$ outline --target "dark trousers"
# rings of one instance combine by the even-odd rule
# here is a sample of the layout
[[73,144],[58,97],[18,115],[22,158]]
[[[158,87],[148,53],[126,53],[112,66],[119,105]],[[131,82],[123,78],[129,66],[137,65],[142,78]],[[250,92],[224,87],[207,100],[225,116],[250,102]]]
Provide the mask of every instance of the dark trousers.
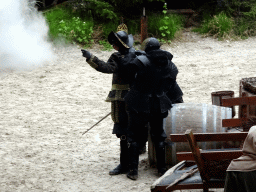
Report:
[[227,192],[255,192],[256,190],[256,171],[243,172],[235,171],[227,171],[226,174],[225,184],[224,191]]
[[128,142],[146,143],[145,142],[145,135],[149,134],[148,133],[148,129],[147,126],[144,126],[148,123],[149,123],[151,130],[151,134],[153,142],[162,142],[166,139],[166,135],[164,130],[163,127],[163,119],[168,115],[168,111],[164,114],[160,113],[149,113],[151,114],[143,113],[137,113],[136,111],[132,110],[128,110],[128,120],[129,118],[128,127],[128,131],[127,136]]
[[165,172],[165,146],[164,142],[166,138],[166,136],[165,132],[163,128],[163,119],[168,115],[168,111],[164,114],[160,113],[137,113],[136,111],[132,110],[128,110],[128,117],[129,121],[128,126],[127,139],[128,145],[130,170],[137,172],[138,170],[138,163],[139,159],[138,148],[140,148],[145,142],[145,135],[149,134],[148,133],[148,130],[146,124],[149,123],[150,127],[150,131],[152,139],[156,146],[157,166],[159,173],[161,172]]

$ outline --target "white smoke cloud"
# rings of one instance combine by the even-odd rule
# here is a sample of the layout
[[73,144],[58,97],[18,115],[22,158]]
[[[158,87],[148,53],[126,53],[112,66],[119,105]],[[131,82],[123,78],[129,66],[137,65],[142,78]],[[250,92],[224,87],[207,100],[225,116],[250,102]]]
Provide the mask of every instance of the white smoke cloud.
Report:
[[46,63],[54,59],[54,56],[51,43],[47,41],[48,30],[48,26],[45,19],[42,14],[37,11],[34,7],[34,3],[30,1],[26,0],[1,0],[0,3],[0,69],[10,68],[11,69],[26,69],[32,69],[38,66],[41,66]]

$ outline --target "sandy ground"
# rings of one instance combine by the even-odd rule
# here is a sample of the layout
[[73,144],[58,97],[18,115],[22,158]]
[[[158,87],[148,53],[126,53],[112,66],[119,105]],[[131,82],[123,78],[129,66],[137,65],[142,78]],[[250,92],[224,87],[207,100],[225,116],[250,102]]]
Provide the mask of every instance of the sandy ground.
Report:
[[[68,191],[77,192],[81,191],[92,192],[96,191],[105,192],[135,191],[142,192],[150,191],[151,184],[158,178],[156,174],[157,170],[148,166],[147,154],[140,156],[139,179],[135,181],[128,179],[125,175],[111,176],[107,173],[119,163],[119,141],[112,133],[113,123],[110,116],[84,135],[81,134],[93,125],[110,111],[110,104],[104,101],[111,87],[112,75],[99,73],[88,65],[82,55],[79,48],[74,46],[55,49],[58,59],[51,64],[31,71],[20,72],[16,71],[0,76],[0,192],[7,192],[19,191],[23,192],[56,191],[61,192]],[[174,56],[173,61],[179,69],[177,80],[184,93],[184,101],[187,102],[211,104],[211,91],[235,90],[235,96],[239,95],[239,82],[242,78],[255,76],[256,44],[256,37],[241,41],[221,41],[211,38],[203,38],[191,32],[185,32],[183,36],[183,41],[174,43],[170,46],[162,46],[162,48],[171,52]],[[101,51],[95,48],[90,51],[105,61],[113,52]],[[220,189],[216,191],[224,191]]]

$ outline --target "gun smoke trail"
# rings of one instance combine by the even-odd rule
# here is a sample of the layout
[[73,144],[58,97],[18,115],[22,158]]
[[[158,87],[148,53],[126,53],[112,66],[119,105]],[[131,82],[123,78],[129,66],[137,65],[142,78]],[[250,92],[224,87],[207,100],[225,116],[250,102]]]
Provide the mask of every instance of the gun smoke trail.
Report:
[[0,3],[0,71],[4,69],[23,70],[29,70],[42,65],[54,59],[54,56],[51,43],[47,40],[48,31],[48,27],[45,19],[41,13],[37,12],[33,2],[26,0],[1,0]]

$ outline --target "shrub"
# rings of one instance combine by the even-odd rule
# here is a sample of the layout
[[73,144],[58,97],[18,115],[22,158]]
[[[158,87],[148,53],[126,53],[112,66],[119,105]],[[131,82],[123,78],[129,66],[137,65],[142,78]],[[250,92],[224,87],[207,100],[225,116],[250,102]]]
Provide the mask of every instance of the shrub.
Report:
[[218,37],[221,38],[225,36],[230,34],[234,26],[234,19],[229,17],[223,12],[222,12],[210,19],[204,20],[202,26],[199,28],[193,30],[193,31],[203,33],[201,34],[213,35]]
[[68,20],[70,16],[69,17],[69,13],[64,9],[56,8],[51,10],[50,10],[44,13],[44,17],[45,16],[47,21],[49,25],[49,29],[50,35],[52,38],[56,38],[59,34],[59,22],[62,20]]
[[91,20],[84,21],[79,17],[71,12],[70,10],[62,8],[55,8],[45,13],[46,18],[49,24],[50,32],[50,36],[51,34],[52,38],[63,37],[70,42],[76,42],[80,44],[89,44],[92,39],[91,38],[93,31],[93,21]]
[[248,18],[241,17],[239,18],[235,18],[235,24],[234,31],[235,35],[236,35],[242,38],[242,39],[247,38],[250,36],[255,36],[256,34],[256,21]]
[[114,9],[112,5],[108,2],[101,0],[74,0],[70,2],[70,4],[73,10],[76,10],[80,16],[81,17],[85,16],[90,17],[97,20],[106,22],[114,19],[118,17],[117,16],[115,12],[114,14]]
[[109,42],[103,40],[101,41],[100,39],[99,44],[102,45],[103,45],[104,49],[103,50],[111,51],[113,48],[111,44],[109,44]]
[[154,14],[149,17],[148,24],[148,29],[149,33],[154,34],[160,38],[162,39],[162,41],[174,39],[176,33],[177,32],[183,28],[184,24],[184,16],[176,14],[167,13],[167,11],[165,10],[163,10],[163,14]]
[[91,21],[82,21],[81,18],[77,17],[74,17],[70,20],[61,20],[59,23],[59,35],[63,36],[68,40],[77,42],[81,44],[88,44],[91,39],[91,38],[93,31],[93,22]]

